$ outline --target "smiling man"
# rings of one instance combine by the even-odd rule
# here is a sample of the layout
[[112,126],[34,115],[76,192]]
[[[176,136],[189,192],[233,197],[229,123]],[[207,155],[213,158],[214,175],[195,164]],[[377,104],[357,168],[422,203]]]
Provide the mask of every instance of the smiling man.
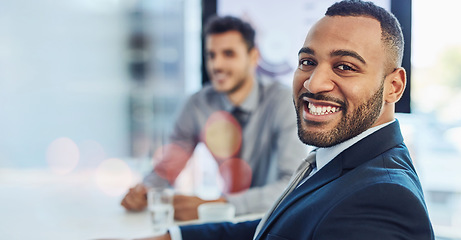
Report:
[[[403,39],[396,39],[388,43],[381,38],[381,32],[380,23],[374,19],[366,16],[348,17],[325,18],[318,22],[306,39],[305,46],[299,52],[299,67],[295,73],[293,87],[298,113],[298,127],[300,138],[304,143],[321,147],[329,147],[345,141],[363,132],[371,127],[387,123],[393,120],[394,104],[400,97],[405,87],[405,72],[403,68],[399,68],[401,60],[389,57],[385,53],[385,47],[392,48],[394,43]],[[402,48],[395,46],[393,51],[402,51]],[[323,34],[317,34],[320,29]]]
[[[329,239],[355,240],[384,239],[428,240],[435,239],[425,203],[422,188],[400,131],[399,123],[394,117],[395,104],[403,94],[406,82],[405,70],[401,66],[403,51],[403,38],[400,26],[396,18],[385,10],[371,3],[357,0],[347,0],[332,5],[323,17],[310,30],[298,55],[299,64],[293,79],[293,97],[297,113],[299,138],[304,142],[318,147],[302,164],[288,187],[262,220],[238,223],[221,223],[180,227],[180,234],[172,231],[171,238],[211,240],[216,239],[278,239]],[[155,239],[171,239],[168,234]]]

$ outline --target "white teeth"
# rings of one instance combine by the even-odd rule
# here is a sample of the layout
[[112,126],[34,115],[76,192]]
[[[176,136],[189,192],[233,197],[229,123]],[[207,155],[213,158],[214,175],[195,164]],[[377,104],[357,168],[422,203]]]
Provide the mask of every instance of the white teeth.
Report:
[[337,107],[327,106],[321,106],[317,107],[310,103],[308,104],[309,112],[310,113],[314,115],[323,115],[333,113],[339,111],[339,108]]

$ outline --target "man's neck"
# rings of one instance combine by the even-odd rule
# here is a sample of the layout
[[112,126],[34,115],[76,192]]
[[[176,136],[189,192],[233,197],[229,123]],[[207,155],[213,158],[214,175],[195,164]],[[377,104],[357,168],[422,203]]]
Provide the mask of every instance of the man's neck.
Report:
[[320,161],[317,161],[317,170],[321,169],[324,166],[335,157],[341,153],[341,152],[350,147],[362,139],[368,136],[382,128],[383,128],[397,120],[393,119],[392,120],[376,126],[370,128],[356,136],[343,142],[333,146],[326,148],[318,148],[317,153],[317,159]]
[[248,78],[245,82],[238,90],[231,93],[227,94],[229,101],[235,106],[239,106],[249,95],[254,85],[255,79],[253,78],[249,79]]

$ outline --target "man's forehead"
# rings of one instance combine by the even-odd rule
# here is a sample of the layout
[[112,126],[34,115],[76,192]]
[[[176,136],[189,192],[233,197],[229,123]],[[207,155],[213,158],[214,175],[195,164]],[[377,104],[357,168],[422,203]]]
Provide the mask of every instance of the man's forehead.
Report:
[[373,18],[361,16],[325,16],[316,23],[309,31],[304,44],[304,47],[308,47],[316,51],[317,46],[321,46],[325,48],[338,49],[360,49],[368,47],[377,48],[381,48],[382,47],[380,22]]
[[212,46],[219,46],[219,47],[232,49],[240,46],[241,45],[245,46],[246,45],[245,40],[244,40],[242,35],[237,31],[231,30],[233,31],[227,31],[222,33],[218,33],[210,34],[206,36],[206,47],[208,48]]
[[308,35],[316,31],[331,31],[336,32],[339,34],[347,35],[347,33],[354,34],[357,32],[361,32],[365,31],[369,35],[376,33],[381,34],[381,29],[380,22],[372,17],[364,16],[325,16],[317,21],[309,31]]
[[337,15],[339,16],[325,16],[321,18],[318,22],[319,23],[327,23],[331,24],[335,23],[352,24],[363,24],[367,26],[379,28],[380,30],[380,22],[375,18],[371,16],[364,15],[352,16],[341,16]]
[[220,33],[215,33],[209,34],[206,36],[206,40],[209,41],[216,41],[218,40],[222,42],[223,41],[240,41],[245,42],[245,41],[241,33],[235,30],[229,30],[231,31],[227,31]]

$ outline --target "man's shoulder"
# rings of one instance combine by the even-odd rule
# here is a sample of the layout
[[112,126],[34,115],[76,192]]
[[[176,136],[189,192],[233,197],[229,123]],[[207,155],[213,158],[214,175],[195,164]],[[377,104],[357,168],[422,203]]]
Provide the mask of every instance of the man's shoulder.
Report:
[[263,98],[263,101],[268,101],[275,102],[272,104],[279,104],[284,105],[287,103],[292,104],[292,92],[290,87],[274,79],[270,79],[268,80],[264,80],[260,81],[261,90]]
[[216,99],[219,94],[219,93],[215,91],[211,84],[206,84],[198,91],[189,96],[188,101],[193,103],[202,102],[208,102],[211,100]]
[[280,82],[279,80],[270,78],[263,78],[259,81],[263,89],[263,91],[270,92],[280,92],[289,93],[291,92],[291,88],[287,85]]

